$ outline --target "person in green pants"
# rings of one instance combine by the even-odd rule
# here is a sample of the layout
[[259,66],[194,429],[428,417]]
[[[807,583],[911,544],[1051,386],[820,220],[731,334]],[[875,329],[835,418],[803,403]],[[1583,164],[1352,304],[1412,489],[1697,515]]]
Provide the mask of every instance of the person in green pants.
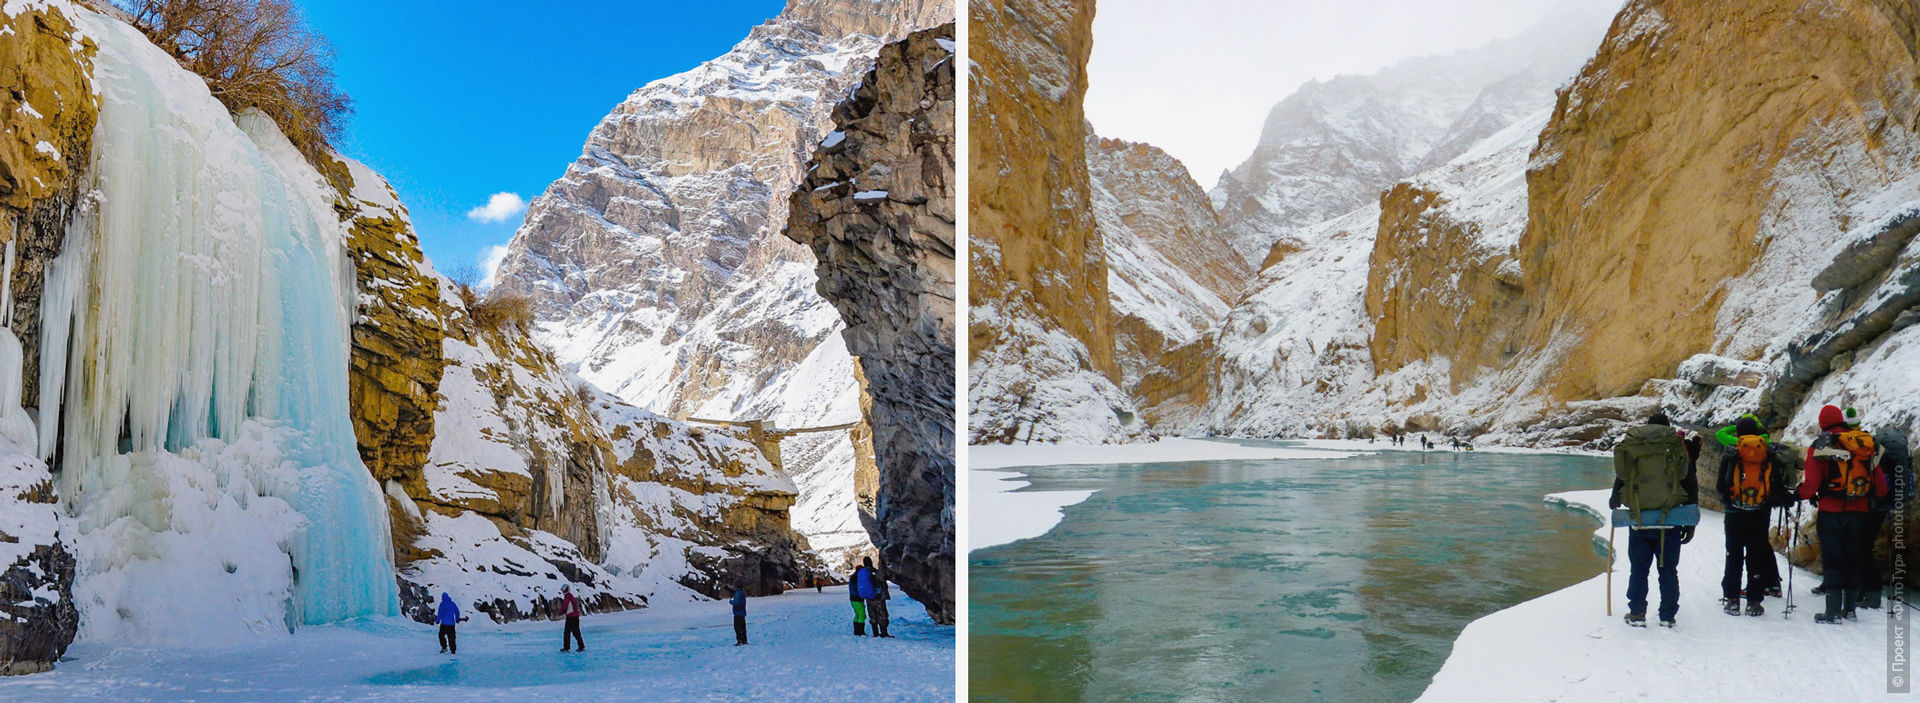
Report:
[[859,581],[860,570],[856,569],[848,584],[851,604],[854,614],[854,635],[859,636],[865,636],[867,617],[865,601],[861,596],[858,585]]

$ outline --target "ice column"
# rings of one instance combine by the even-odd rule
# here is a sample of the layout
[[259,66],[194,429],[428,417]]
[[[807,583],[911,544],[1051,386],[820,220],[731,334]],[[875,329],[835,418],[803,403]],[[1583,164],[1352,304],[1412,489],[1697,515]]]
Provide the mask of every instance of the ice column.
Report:
[[103,97],[92,153],[93,201],[73,225],[61,255],[48,268],[44,305],[39,446],[44,456],[60,455],[62,498],[91,525],[103,527],[118,515],[137,516],[154,532],[192,533],[162,512],[168,495],[151,496],[156,507],[107,489],[129,478],[126,457],[170,453],[198,461],[195,446],[210,438],[232,442],[249,422],[271,426],[282,464],[249,478],[260,494],[284,499],[308,522],[284,547],[295,571],[294,619],[308,624],[398,611],[385,502],[357,454],[347,393],[351,285],[341,225],[330,207],[325,183],[267,119],[251,112],[236,122],[197,79],[122,23],[86,13],[81,24],[100,44],[94,77]]

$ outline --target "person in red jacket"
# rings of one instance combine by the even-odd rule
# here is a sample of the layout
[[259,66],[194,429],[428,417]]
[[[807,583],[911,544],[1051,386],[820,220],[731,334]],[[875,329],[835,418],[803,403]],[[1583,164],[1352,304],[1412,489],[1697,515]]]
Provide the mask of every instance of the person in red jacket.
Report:
[[567,586],[563,586],[562,597],[560,604],[561,613],[565,619],[563,634],[563,647],[562,652],[572,651],[569,646],[577,643],[577,651],[585,651],[584,643],[581,637],[580,618],[583,614],[580,602]]
[[1826,585],[1826,612],[1815,616],[1816,623],[1836,624],[1842,619],[1857,620],[1856,609],[1868,577],[1872,545],[1866,541],[1871,497],[1885,497],[1888,491],[1886,473],[1876,464],[1872,469],[1868,496],[1849,497],[1830,485],[1842,471],[1835,459],[1820,455],[1824,448],[1835,446],[1838,435],[1849,430],[1842,412],[1837,406],[1825,405],[1819,413],[1820,435],[1807,450],[1804,480],[1796,491],[1799,497],[1816,503],[1818,508],[1816,530],[1822,553],[1822,564]]

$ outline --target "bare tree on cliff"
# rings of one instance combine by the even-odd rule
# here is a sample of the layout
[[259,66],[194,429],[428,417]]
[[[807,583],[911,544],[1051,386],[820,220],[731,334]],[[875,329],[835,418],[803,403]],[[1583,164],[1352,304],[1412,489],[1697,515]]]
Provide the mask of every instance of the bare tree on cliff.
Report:
[[271,118],[310,161],[319,164],[329,142],[338,137],[351,110],[351,99],[334,85],[331,44],[308,27],[290,0],[115,0],[144,34],[205,80],[213,96],[235,112],[253,106]]

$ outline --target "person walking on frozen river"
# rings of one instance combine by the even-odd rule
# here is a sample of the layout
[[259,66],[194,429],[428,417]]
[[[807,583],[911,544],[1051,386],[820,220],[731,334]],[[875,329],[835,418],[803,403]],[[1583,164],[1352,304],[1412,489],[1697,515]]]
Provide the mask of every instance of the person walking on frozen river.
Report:
[[1616,478],[1609,500],[1609,508],[1627,508],[1629,529],[1628,546],[1630,567],[1626,623],[1636,627],[1645,627],[1649,590],[1649,569],[1657,562],[1660,593],[1659,621],[1662,626],[1673,627],[1679,606],[1679,581],[1677,569],[1681,546],[1692,539],[1694,526],[1674,517],[1692,513],[1697,523],[1697,481],[1690,455],[1695,450],[1676,432],[1665,415],[1657,412],[1643,425],[1630,429],[1613,449]]
[[[1741,615],[1741,595],[1746,599],[1745,616],[1760,616],[1765,612],[1761,601],[1776,584],[1778,570],[1773,568],[1774,556],[1767,534],[1772,508],[1790,504],[1785,481],[1787,471],[1753,417],[1745,416],[1736,423],[1735,444],[1725,449],[1719,465],[1716,492],[1725,505],[1724,519],[1726,558],[1722,582],[1722,605],[1727,615]],[[1740,589],[1743,566],[1747,577],[1744,592]]]
[[569,644],[577,644],[577,651],[585,651],[584,642],[581,635],[580,620],[582,613],[581,605],[577,597],[573,594],[568,586],[563,586],[560,609],[565,618],[565,623],[563,631],[563,645],[562,652],[569,652]]
[[730,604],[732,612],[733,626],[736,637],[736,646],[748,645],[746,626],[746,595],[744,589],[736,584],[733,588]]
[[1842,619],[1857,620],[1856,609],[1867,583],[1872,556],[1872,544],[1866,541],[1872,499],[1888,495],[1886,475],[1880,464],[1882,454],[1872,434],[1849,427],[1840,408],[1826,404],[1819,413],[1820,434],[1807,449],[1804,480],[1797,493],[1800,498],[1815,502],[1818,508],[1816,531],[1820,544],[1825,587],[1826,611],[1815,616],[1817,623],[1836,624]]
[[457,654],[456,623],[465,620],[456,604],[447,593],[443,592],[437,611],[438,635],[441,653]]

